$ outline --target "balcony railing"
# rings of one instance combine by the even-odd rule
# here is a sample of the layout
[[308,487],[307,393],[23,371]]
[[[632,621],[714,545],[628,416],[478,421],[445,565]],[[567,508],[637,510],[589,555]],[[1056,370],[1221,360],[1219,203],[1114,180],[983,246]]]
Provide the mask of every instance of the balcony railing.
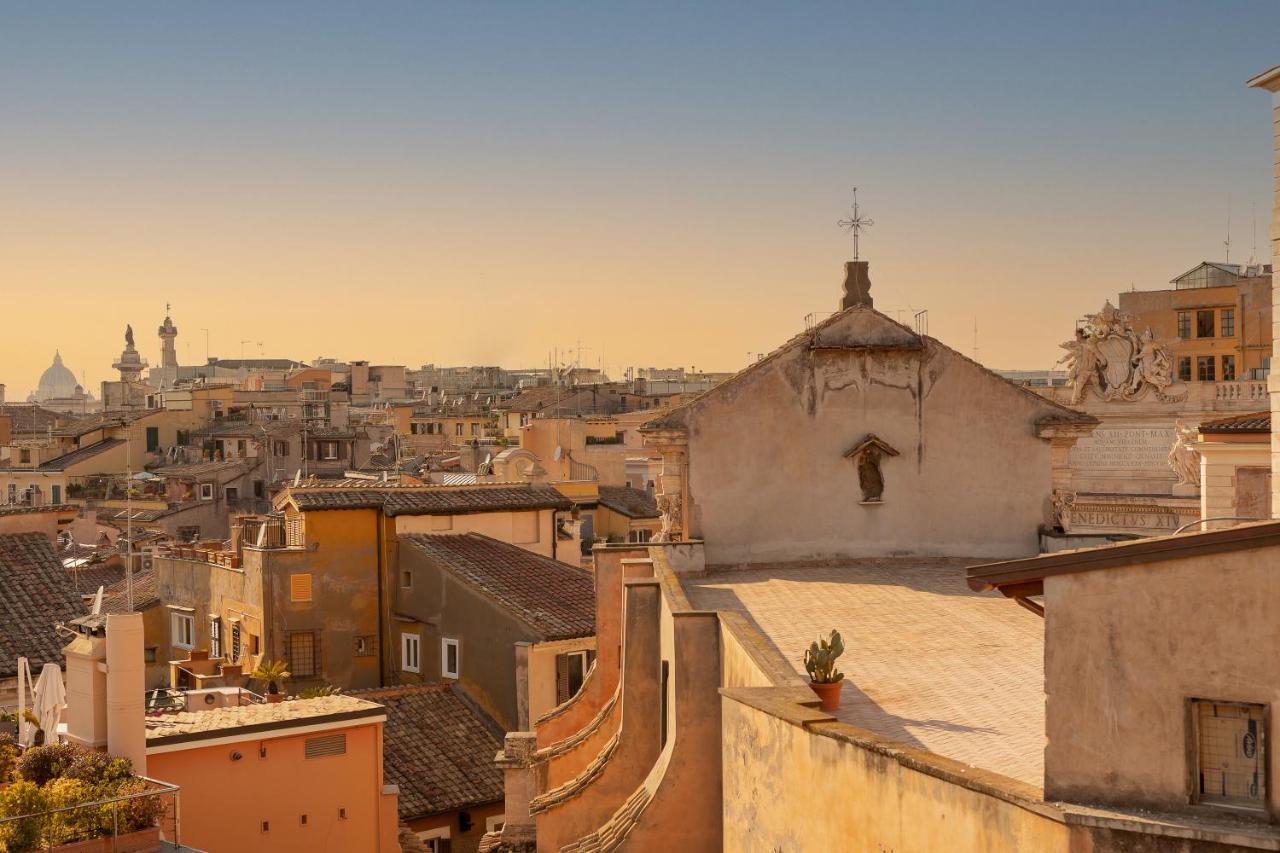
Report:
[[15,816],[0,817],[0,844],[11,850],[84,850],[83,842],[99,839],[107,843],[106,849],[117,849],[117,843],[129,839],[128,849],[141,851],[162,850],[161,838],[170,843],[169,850],[180,843],[179,786],[139,775],[133,778],[143,783],[143,790]]

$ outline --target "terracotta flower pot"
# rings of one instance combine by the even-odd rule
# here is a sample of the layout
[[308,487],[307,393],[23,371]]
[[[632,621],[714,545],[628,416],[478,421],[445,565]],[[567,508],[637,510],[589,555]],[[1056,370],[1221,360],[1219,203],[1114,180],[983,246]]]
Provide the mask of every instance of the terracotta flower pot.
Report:
[[842,678],[839,682],[827,683],[821,683],[810,681],[809,685],[819,698],[821,709],[828,712],[833,712],[839,709],[841,691],[844,683]]
[[284,699],[284,694],[278,693],[268,693],[265,697],[267,702],[273,704],[282,702]]

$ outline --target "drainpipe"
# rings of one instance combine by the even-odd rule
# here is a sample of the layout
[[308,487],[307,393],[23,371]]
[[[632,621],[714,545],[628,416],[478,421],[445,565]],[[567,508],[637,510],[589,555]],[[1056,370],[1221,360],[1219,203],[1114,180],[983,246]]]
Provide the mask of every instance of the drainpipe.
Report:
[[379,685],[385,687],[387,683],[385,661],[385,653],[388,638],[384,636],[385,627],[384,620],[385,597],[384,584],[384,563],[382,522],[383,514],[381,509],[376,509],[374,513],[375,527],[375,539],[377,551],[376,560],[377,592],[377,610]]

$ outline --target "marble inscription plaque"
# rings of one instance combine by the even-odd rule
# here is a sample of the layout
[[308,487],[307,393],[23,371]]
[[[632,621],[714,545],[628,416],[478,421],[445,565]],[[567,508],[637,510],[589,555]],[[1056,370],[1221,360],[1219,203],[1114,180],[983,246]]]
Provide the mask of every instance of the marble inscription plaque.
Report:
[[1094,474],[1110,471],[1148,471],[1158,476],[1172,476],[1168,464],[1168,455],[1176,434],[1172,428],[1152,427],[1129,427],[1113,428],[1099,427],[1092,435],[1081,438],[1071,452],[1070,465],[1076,474]]

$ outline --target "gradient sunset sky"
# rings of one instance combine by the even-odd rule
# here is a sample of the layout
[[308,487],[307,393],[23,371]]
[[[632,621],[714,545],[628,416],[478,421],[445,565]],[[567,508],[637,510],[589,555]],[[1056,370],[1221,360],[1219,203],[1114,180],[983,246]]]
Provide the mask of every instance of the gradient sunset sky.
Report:
[[171,301],[183,364],[213,356],[336,357],[398,363],[544,365],[550,348],[583,348],[582,363],[733,370],[802,329],[805,314],[835,309],[850,241],[836,228],[854,187],[875,225],[863,239],[877,307],[891,315],[927,307],[931,334],[971,355],[976,318],[981,361],[998,368],[1050,368],[1077,318],[1120,290],[1157,288],[1203,259],[1221,260],[1230,199],[1233,261],[1249,258],[1256,206],[1258,244],[1265,251],[1272,167],[1269,103],[1243,81],[1279,62],[1280,2],[691,4],[7,3],[0,5],[0,377],[11,399],[24,398],[57,349],[95,395],[132,322],[144,357],[159,361],[155,329]]

